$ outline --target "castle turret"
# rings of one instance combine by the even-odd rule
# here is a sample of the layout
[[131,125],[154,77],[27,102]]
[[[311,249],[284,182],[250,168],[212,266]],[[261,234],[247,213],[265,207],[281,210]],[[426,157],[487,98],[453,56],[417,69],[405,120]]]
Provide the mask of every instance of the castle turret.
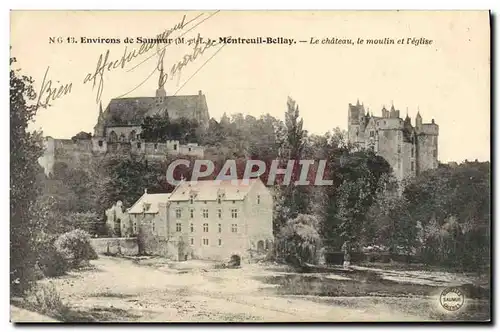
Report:
[[416,128],[418,129],[422,127],[422,118],[419,112],[419,110],[416,116]]
[[398,116],[394,106],[394,104],[391,105],[390,113],[389,117],[392,118],[397,118]]
[[365,115],[364,106],[361,105],[358,98],[356,105],[349,104],[348,116],[348,132],[349,140],[353,142],[357,142],[360,138],[359,134],[362,129],[364,122]]

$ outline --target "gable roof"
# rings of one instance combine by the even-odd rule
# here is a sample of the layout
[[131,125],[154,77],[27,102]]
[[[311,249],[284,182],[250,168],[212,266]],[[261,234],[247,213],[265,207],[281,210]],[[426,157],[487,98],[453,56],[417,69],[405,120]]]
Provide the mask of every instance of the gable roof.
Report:
[[202,110],[206,108],[206,100],[204,95],[168,96],[163,98],[160,104],[157,104],[158,100],[156,97],[145,97],[123,98],[118,98],[112,99],[104,112],[104,125],[109,126],[132,125],[140,125],[146,116],[151,116],[155,114],[164,115],[167,110],[171,110],[174,114],[186,114],[186,117],[191,118],[198,110]]
[[159,203],[167,203],[171,194],[167,194],[163,193],[159,194],[151,194],[145,193],[134,204],[127,212],[133,214],[147,213],[151,213],[155,214],[159,212]]
[[252,179],[248,180],[210,180],[188,181],[182,181],[173,191],[169,199],[171,201],[188,201],[192,194],[194,201],[213,201],[217,200],[220,194],[222,200],[244,200],[250,190],[257,182],[262,181],[259,179]]

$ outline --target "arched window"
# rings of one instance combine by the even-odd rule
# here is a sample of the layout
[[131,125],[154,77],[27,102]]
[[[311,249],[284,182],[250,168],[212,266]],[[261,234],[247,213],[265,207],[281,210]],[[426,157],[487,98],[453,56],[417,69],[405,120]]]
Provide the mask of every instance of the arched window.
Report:
[[118,137],[116,133],[113,131],[111,131],[109,135],[109,141],[113,142],[117,142],[118,141]]
[[120,142],[125,142],[126,141],[125,136],[123,133],[120,135]]

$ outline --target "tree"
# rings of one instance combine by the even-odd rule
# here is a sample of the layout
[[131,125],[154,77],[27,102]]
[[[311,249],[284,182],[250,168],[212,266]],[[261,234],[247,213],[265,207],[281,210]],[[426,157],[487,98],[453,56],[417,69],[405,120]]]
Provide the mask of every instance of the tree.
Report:
[[310,188],[303,186],[296,185],[295,183],[299,178],[301,169],[300,162],[303,159],[307,136],[307,132],[303,128],[303,119],[300,118],[299,108],[295,101],[289,97],[287,103],[287,110],[285,113],[285,119],[284,138],[278,138],[280,144],[278,158],[281,162],[280,167],[285,167],[290,159],[294,161],[290,183],[285,185],[277,190],[278,196],[278,200],[287,208],[282,210],[283,213],[276,215],[275,224],[275,231],[281,228],[287,220],[295,218],[300,214],[306,214],[310,212],[309,200]]
[[39,228],[37,213],[34,208],[36,199],[39,193],[40,189],[37,183],[37,176],[43,172],[37,161],[42,154],[43,149],[41,133],[28,131],[27,126],[33,119],[39,107],[35,102],[36,94],[33,85],[33,78],[19,74],[19,70],[13,69],[12,65],[17,62],[15,58],[10,58],[10,126],[11,130],[10,143],[10,154],[11,166],[10,179],[10,247],[11,253],[10,276],[11,288],[14,294],[26,290],[33,278],[33,269],[35,265],[36,257],[37,236]]
[[288,262],[299,267],[304,263],[308,263],[317,264],[319,260],[319,255],[321,247],[321,238],[318,230],[319,226],[319,222],[317,218],[311,215],[307,215],[300,214],[296,218],[288,220],[286,224],[281,228],[277,238],[277,244],[278,256],[283,258]]

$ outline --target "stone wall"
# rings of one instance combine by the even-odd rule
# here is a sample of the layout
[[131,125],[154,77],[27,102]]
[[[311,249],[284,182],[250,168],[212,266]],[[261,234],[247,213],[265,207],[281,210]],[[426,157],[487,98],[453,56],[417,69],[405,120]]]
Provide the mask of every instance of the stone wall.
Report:
[[95,249],[98,254],[107,254],[105,253],[115,254],[119,253],[121,250],[121,254],[131,256],[140,254],[139,253],[137,238],[94,238],[90,239],[92,247]]

